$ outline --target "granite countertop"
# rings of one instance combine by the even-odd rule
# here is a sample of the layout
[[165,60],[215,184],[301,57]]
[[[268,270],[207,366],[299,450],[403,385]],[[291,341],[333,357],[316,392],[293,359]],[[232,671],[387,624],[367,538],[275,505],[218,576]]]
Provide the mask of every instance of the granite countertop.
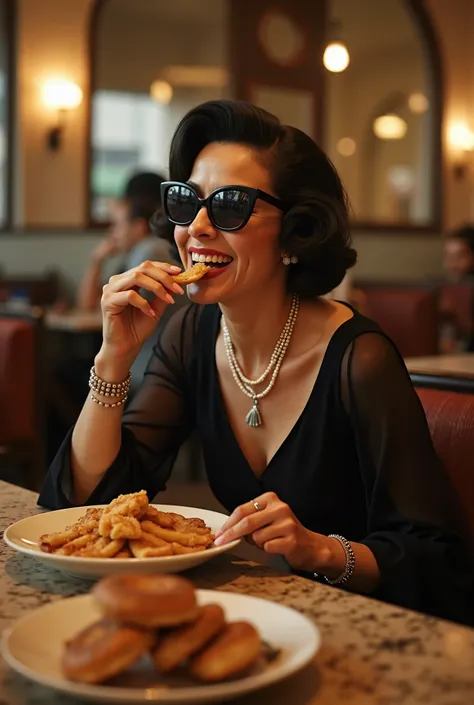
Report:
[[[198,587],[230,591],[257,596],[295,608],[314,620],[322,633],[322,646],[313,664],[284,682],[238,700],[241,705],[422,705],[466,705],[474,700],[474,630],[469,629],[293,576],[283,575],[267,567],[233,556],[224,555],[188,573]],[[29,558],[15,553],[1,541],[0,550],[0,630],[6,628],[26,612],[54,600],[87,592],[91,583],[68,577]],[[0,705],[73,705],[81,701],[56,694],[51,690],[30,683],[10,670],[2,659],[0,663]],[[2,532],[11,523],[38,511],[35,494],[0,481],[0,528]]]

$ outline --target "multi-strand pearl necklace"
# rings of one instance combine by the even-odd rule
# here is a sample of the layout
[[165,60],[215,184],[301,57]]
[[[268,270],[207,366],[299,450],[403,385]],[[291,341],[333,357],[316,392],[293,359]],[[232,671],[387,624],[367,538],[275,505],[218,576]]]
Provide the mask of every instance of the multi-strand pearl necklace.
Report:
[[[299,310],[299,296],[294,293],[288,318],[278,340],[267,367],[263,373],[255,380],[247,378],[243,373],[237,361],[234,349],[225,320],[222,318],[222,324],[224,340],[224,345],[229,365],[234,379],[238,387],[248,398],[252,399],[253,405],[246,417],[247,424],[252,427],[259,427],[262,423],[262,417],[258,406],[259,400],[266,396],[274,386],[280,369],[288,348],[296,322]],[[257,393],[254,388],[266,380],[271,372],[271,377],[269,383],[263,391]]]

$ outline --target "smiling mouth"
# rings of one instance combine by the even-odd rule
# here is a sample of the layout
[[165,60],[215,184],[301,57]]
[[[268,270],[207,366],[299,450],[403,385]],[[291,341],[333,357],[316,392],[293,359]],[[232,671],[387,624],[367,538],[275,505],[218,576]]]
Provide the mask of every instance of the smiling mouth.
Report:
[[200,254],[196,252],[192,252],[191,257],[193,264],[198,262],[200,263],[204,263],[208,266],[214,269],[222,268],[227,266],[233,261],[232,257],[225,255],[208,255]]

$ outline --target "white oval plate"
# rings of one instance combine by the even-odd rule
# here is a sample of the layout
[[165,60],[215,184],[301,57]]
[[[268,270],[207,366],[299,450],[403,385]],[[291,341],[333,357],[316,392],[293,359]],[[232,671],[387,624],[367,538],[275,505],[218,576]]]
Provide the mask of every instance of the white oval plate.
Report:
[[[72,524],[85,514],[87,507],[76,507],[34,515],[10,525],[4,532],[4,539],[8,546],[21,553],[31,556],[45,564],[50,565],[69,575],[93,580],[108,575],[128,572],[151,573],[171,573],[184,571],[203,563],[220,554],[236,547],[240,541],[234,541],[223,546],[213,547],[201,552],[166,557],[146,558],[86,558],[45,553],[41,551],[38,545],[39,537],[44,534],[63,530],[67,526]],[[161,511],[175,512],[187,518],[201,518],[215,534],[229,517],[221,513],[192,507],[152,504]],[[95,505],[103,508],[108,505]]]
[[9,666],[27,678],[65,693],[94,700],[118,703],[145,702],[176,703],[198,703],[224,700],[248,693],[281,680],[301,669],[311,661],[320,646],[320,632],[309,619],[294,610],[269,601],[244,595],[210,590],[197,590],[199,604],[218,603],[224,608],[228,621],[246,619],[257,627],[263,640],[281,652],[272,663],[259,665],[251,674],[219,684],[203,685],[184,679],[161,678],[145,659],[120,677],[105,685],[87,685],[66,680],[61,671],[60,661],[64,643],[80,630],[101,617],[99,610],[91,595],[82,596],[61,600],[39,608],[21,618],[2,636],[2,654]]

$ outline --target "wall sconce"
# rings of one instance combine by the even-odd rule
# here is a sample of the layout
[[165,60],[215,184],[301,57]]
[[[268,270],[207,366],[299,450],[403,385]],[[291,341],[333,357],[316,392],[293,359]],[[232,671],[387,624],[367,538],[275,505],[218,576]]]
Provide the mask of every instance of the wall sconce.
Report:
[[155,80],[151,85],[150,90],[150,94],[153,100],[160,104],[165,105],[169,104],[172,99],[173,95],[173,89],[170,83],[166,81],[162,80]]
[[49,79],[43,84],[42,93],[43,104],[50,110],[55,110],[57,114],[57,121],[56,125],[48,130],[47,135],[47,145],[50,150],[56,151],[60,148],[67,115],[68,112],[78,107],[82,101],[83,93],[80,87],[76,84],[70,81],[58,79]]
[[323,64],[328,71],[335,73],[340,73],[346,70],[350,62],[350,55],[347,46],[341,39],[341,23],[334,19],[329,22],[329,35],[328,42],[325,49],[323,57]]
[[455,160],[454,171],[454,175],[457,180],[463,179],[465,177],[469,162],[474,150],[474,131],[470,129],[469,125],[465,122],[454,122],[449,126],[448,133],[448,140],[452,150]]

